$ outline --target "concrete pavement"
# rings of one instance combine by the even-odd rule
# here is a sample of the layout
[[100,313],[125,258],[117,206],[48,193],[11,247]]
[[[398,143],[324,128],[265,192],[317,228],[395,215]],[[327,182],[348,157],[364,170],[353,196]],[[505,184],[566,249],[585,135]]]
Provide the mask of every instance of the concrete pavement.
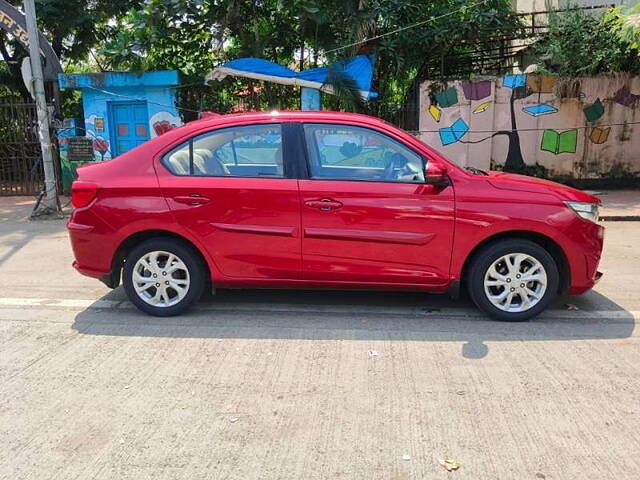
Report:
[[[640,288],[636,279],[640,268],[640,222],[608,223],[602,268],[606,275],[593,293],[559,299],[551,310],[533,322],[514,324],[493,322],[480,315],[465,299],[455,303],[443,296],[408,293],[247,291],[220,291],[216,297],[204,299],[192,314],[163,320],[140,314],[127,302],[121,289],[113,291],[74,272],[63,220],[24,221],[30,202],[20,205],[0,203],[0,478],[21,479],[174,479],[361,479],[422,479],[455,477],[462,479],[634,479],[640,477],[640,342],[636,325],[640,320]],[[437,461],[446,454],[461,462],[461,470],[447,474]]]

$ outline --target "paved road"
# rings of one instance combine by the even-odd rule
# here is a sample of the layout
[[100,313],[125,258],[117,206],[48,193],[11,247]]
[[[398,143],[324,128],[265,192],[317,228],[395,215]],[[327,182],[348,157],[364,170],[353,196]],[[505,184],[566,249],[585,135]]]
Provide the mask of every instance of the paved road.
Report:
[[[582,297],[559,299],[553,309],[534,322],[519,324],[496,323],[480,316],[467,301],[453,302],[445,297],[407,293],[228,291],[204,300],[190,316],[162,320],[141,315],[127,303],[121,290],[112,291],[73,272],[66,234],[61,221],[24,222],[23,210],[0,206],[0,478],[17,479],[224,479],[425,479],[454,477],[462,479],[635,479],[640,477],[640,345],[636,323],[640,321],[640,223],[608,223],[606,252],[602,267],[606,275],[596,290]],[[463,463],[459,472],[446,473],[437,463],[446,454]],[[580,310],[567,310],[569,302]]]

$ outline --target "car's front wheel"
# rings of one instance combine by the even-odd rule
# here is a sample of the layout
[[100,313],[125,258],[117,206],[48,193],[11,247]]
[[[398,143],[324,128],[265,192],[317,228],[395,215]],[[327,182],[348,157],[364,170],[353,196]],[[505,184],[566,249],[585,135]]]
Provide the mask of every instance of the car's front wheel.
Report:
[[470,296],[479,309],[499,320],[514,321],[524,321],[536,316],[546,308],[557,295],[559,280],[558,268],[552,256],[541,246],[525,239],[514,239],[512,240],[502,240],[489,245],[475,255],[469,270],[467,279]]
[[123,281],[125,290],[130,300],[143,312],[156,316],[172,316],[181,314],[193,306],[198,300],[202,294],[205,283],[205,269],[199,256],[188,244],[172,239],[155,239],[146,241],[133,248],[126,258],[123,273]]

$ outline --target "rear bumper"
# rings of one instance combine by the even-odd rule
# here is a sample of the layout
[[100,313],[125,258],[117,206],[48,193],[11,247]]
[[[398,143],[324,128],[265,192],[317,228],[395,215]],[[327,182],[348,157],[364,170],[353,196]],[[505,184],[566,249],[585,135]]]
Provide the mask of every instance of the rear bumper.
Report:
[[93,278],[99,279],[104,276],[111,272],[105,272],[101,270],[97,270],[92,268],[81,266],[77,260],[74,260],[72,264],[73,268],[77,271],[83,275]]
[[97,270],[86,268],[80,266],[77,261],[73,261],[72,265],[76,270],[83,275],[100,280],[104,284],[108,287],[113,289],[118,287],[120,283],[120,270],[115,275],[113,271],[109,272],[104,272]]
[[[89,277],[99,279],[109,286],[113,283],[111,272],[115,236],[110,229],[106,228],[103,223],[89,212],[85,210],[79,215],[75,210],[67,225],[70,241],[74,256],[73,267],[81,274]],[[79,221],[78,216],[85,217]]]

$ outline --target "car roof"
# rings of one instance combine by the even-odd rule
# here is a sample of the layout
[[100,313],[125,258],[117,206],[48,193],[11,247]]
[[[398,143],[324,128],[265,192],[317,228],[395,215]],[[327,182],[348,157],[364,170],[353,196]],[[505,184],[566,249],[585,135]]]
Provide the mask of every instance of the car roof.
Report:
[[330,121],[368,124],[389,127],[391,125],[383,120],[370,116],[362,114],[343,112],[325,111],[272,110],[274,111],[264,111],[232,114],[211,116],[187,123],[190,125],[196,124],[199,126],[209,125],[214,126],[221,126],[225,124],[259,123],[267,121],[271,122],[275,121],[294,122],[311,122],[315,121],[324,122]]

